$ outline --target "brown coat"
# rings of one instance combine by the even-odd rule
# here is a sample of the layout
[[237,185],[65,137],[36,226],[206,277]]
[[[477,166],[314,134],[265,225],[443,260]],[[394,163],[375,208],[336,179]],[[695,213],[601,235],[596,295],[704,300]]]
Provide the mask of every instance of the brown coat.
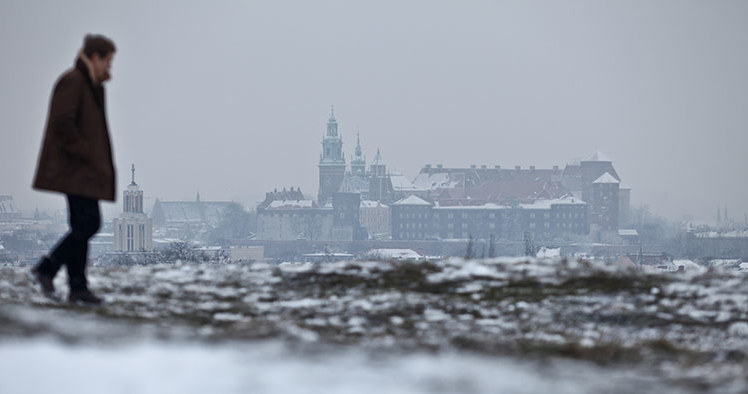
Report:
[[103,86],[92,81],[92,73],[82,54],[78,59],[74,68],[64,73],[57,82],[52,95],[47,124],[33,187],[40,190],[55,191],[100,200],[115,201],[115,173],[105,111],[105,94]]

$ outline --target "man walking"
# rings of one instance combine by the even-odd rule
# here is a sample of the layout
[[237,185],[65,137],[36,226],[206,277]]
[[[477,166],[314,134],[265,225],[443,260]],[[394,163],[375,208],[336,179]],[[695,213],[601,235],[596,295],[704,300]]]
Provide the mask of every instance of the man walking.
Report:
[[76,303],[99,304],[103,301],[89,290],[86,277],[86,268],[88,256],[88,241],[99,229],[101,220],[98,200],[115,201],[115,173],[105,111],[105,95],[103,83],[110,78],[109,71],[116,48],[111,40],[101,35],[87,35],[74,67],[59,78],[53,90],[46,129],[33,186],[36,189],[63,193],[67,196],[70,230],[57,244],[31,271],[31,276],[46,296],[57,299],[53,283],[53,279],[63,264],[67,267],[70,290],[68,300]]

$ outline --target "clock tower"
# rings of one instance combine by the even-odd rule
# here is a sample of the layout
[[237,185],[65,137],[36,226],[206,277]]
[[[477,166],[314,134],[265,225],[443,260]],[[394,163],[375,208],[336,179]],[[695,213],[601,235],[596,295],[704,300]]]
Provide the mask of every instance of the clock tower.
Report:
[[342,151],[342,137],[338,132],[338,124],[334,114],[334,108],[331,106],[331,113],[327,123],[327,131],[322,140],[322,153],[318,164],[319,172],[319,180],[318,203],[321,206],[325,206],[330,200],[333,194],[339,190],[344,178],[346,169],[346,163]]

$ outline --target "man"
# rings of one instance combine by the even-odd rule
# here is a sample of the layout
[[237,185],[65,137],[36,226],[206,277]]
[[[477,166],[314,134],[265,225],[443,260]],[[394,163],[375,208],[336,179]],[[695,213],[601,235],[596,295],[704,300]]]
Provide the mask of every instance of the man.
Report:
[[105,111],[105,92],[102,84],[110,78],[109,72],[116,48],[112,40],[100,35],[87,35],[74,67],[59,78],[53,90],[46,129],[33,186],[36,189],[63,193],[67,197],[70,231],[62,238],[48,255],[43,257],[31,271],[31,277],[47,297],[57,299],[53,282],[54,277],[63,264],[67,267],[70,290],[68,300],[74,303],[99,304],[103,301],[89,290],[86,277],[86,268],[88,256],[88,241],[99,229],[101,220],[98,200],[115,201],[115,173]]

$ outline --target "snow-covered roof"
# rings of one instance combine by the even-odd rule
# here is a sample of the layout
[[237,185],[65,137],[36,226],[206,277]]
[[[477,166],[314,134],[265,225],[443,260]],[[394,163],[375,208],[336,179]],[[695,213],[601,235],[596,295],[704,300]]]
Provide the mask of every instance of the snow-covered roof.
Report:
[[378,208],[376,207],[383,208],[388,208],[388,206],[378,201],[365,200],[361,200],[360,207],[365,208]]
[[459,182],[451,177],[450,173],[446,172],[430,173],[422,172],[417,175],[413,182],[413,184],[417,187],[430,190],[443,189],[449,189],[457,187]]
[[485,203],[487,204],[475,205],[468,205],[438,206],[433,207],[436,210],[452,210],[456,209],[463,210],[498,210],[509,209],[509,206],[500,205],[493,203]]
[[391,183],[394,191],[399,192],[408,192],[425,191],[429,189],[422,188],[415,185],[404,176],[398,174],[394,174],[390,176]]
[[411,195],[398,201],[392,204],[393,205],[399,205],[397,206],[406,205],[418,205],[429,206],[432,204],[414,195]]
[[605,155],[599,151],[595,151],[591,158],[588,161],[610,162],[613,161],[610,159]]
[[561,249],[559,248],[551,248],[541,247],[536,254],[537,259],[538,258],[547,258],[560,257],[561,255]]
[[416,252],[411,249],[371,249],[366,255],[372,257],[377,257],[387,259],[410,260],[416,260],[422,258],[422,256]]
[[554,199],[547,199],[537,200],[531,203],[525,204],[520,204],[520,207],[524,209],[550,209],[554,205],[588,205],[582,200],[572,196],[567,196],[562,198]]
[[606,172],[595,180],[592,184],[619,184],[620,182],[608,172]]
[[748,238],[748,230],[734,230],[736,231],[723,232],[719,232],[715,231],[695,233],[696,238]]
[[313,200],[273,200],[266,209],[294,209],[313,208],[314,204]]

